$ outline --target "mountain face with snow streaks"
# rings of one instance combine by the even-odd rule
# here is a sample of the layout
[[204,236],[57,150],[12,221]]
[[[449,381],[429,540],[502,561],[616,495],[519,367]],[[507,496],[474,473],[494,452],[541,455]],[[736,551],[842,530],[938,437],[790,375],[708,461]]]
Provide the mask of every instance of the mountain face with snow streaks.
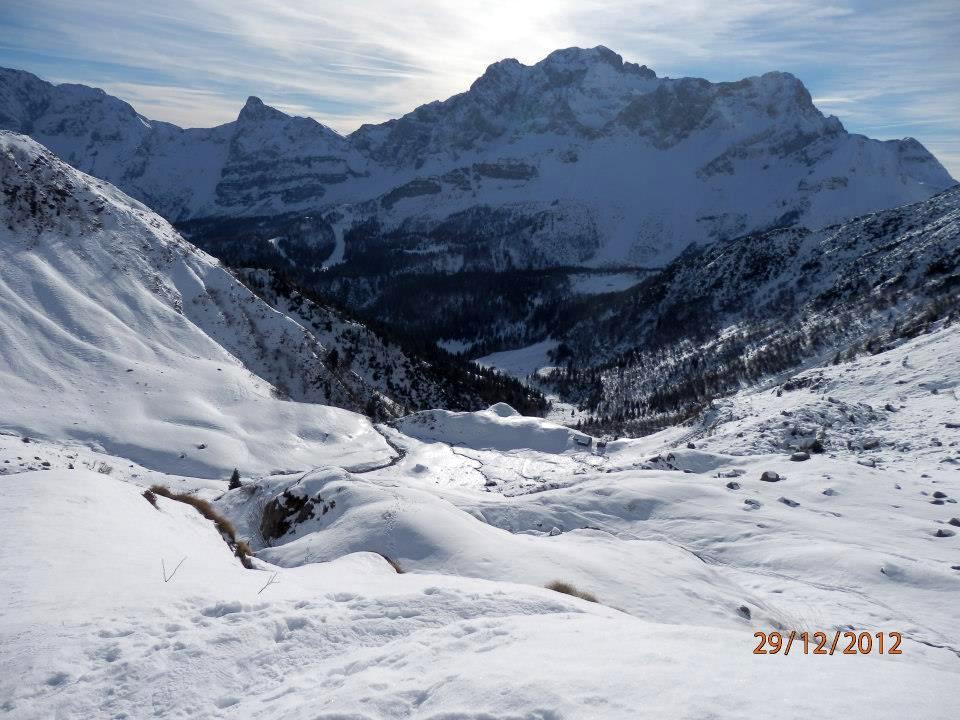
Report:
[[926,332],[941,322],[949,324],[960,319],[960,188],[952,188],[923,202],[871,214],[815,231],[799,228],[781,228],[692,249],[629,290],[598,300],[588,299],[554,326],[567,325],[556,335],[564,340],[560,358],[574,370],[554,372],[554,378],[567,394],[577,395],[599,418],[636,429],[651,416],[698,411],[716,398],[807,365],[852,358],[863,352],[879,353]]
[[[109,180],[172,221],[317,213],[329,218],[342,242],[348,229],[374,222],[377,230],[372,240],[419,267],[492,269],[562,265],[664,264],[692,243],[704,244],[778,226],[798,225],[814,229],[862,214],[926,199],[955,182],[917,140],[878,141],[847,133],[838,119],[820,114],[803,84],[789,73],[774,72],[733,82],[662,78],[605,48],[558,50],[531,67],[510,59],[495,63],[464,93],[422,106],[396,120],[364,126],[345,137],[308,118],[291,117],[251,97],[235,121],[210,129],[184,129],[143,118],[125,103],[89,87],[48,84],[25,72],[0,70],[0,126],[31,135],[81,170]],[[492,220],[503,226],[495,238],[484,230]],[[466,237],[470,250],[450,243]]]

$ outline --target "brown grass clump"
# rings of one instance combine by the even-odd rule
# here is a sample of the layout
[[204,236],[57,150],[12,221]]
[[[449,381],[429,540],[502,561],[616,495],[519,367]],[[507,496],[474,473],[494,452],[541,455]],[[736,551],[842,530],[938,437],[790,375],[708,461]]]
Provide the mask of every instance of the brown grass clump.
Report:
[[250,559],[254,554],[248,543],[244,540],[238,540],[235,542],[234,551],[235,555],[239,558],[244,567],[248,569],[253,569],[253,564]]
[[544,586],[548,589],[561,593],[577,597],[586,601],[597,603],[599,602],[598,598],[590,592],[581,590],[569,583],[561,581],[554,581]]
[[372,551],[379,555],[389,564],[393,567],[397,574],[402,574],[405,572],[402,568],[399,562],[382,553]]
[[174,493],[164,486],[154,485],[150,489],[154,494],[193,506],[204,517],[214,523],[218,530],[232,542],[236,543],[236,533],[232,523],[221,515],[205,500],[186,493]]
[[159,509],[157,505],[157,501],[155,493],[148,489],[143,492],[142,495],[155,509]]
[[252,564],[248,558],[254,554],[246,541],[237,539],[235,529],[231,522],[215,510],[208,501],[186,493],[175,493],[165,486],[153,485],[147,492],[154,495],[153,503],[156,507],[156,495],[190,505],[196,509],[202,516],[211,521],[233,550],[235,554],[246,568],[252,568]]

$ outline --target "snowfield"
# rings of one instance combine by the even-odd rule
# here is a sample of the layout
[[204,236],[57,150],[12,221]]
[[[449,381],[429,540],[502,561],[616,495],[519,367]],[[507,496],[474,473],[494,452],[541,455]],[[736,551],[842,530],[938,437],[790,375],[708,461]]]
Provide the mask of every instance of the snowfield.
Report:
[[[377,426],[360,414],[310,402],[350,399],[363,385],[343,385],[322,363],[324,347],[303,326],[265,303],[149,211],[112,188],[69,168],[26,137],[0,133],[3,196],[0,255],[0,716],[24,720],[56,718],[458,719],[683,718],[955,718],[960,704],[960,326],[934,322],[927,333],[878,354],[817,368],[717,401],[698,421],[643,438],[600,440],[547,420],[521,416],[503,402],[474,413],[428,410]],[[798,641],[789,656],[754,654],[755,632],[901,632],[901,655],[804,655]],[[224,532],[192,506],[146,489],[158,485],[205,500]],[[254,555],[244,567],[235,541],[245,541]],[[548,588],[556,582],[573,584],[582,597]],[[241,487],[227,487],[233,467],[241,469]]]
[[[960,711],[956,687],[960,670],[960,553],[959,464],[956,385],[960,356],[957,327],[948,327],[881,354],[799,375],[824,380],[786,392],[752,391],[733,397],[704,427],[680,428],[638,440],[612,441],[604,450],[537,446],[554,426],[497,408],[476,414],[428,413],[433,428],[425,438],[403,433],[425,428],[416,416],[380,430],[403,454],[392,466],[352,473],[336,463],[300,474],[245,478],[242,488],[226,492],[225,482],[163,476],[91,450],[10,436],[0,438],[0,545],[8,598],[0,616],[0,697],[12,718],[103,717],[397,718],[792,717],[829,716],[948,718]],[[904,638],[900,656],[754,656],[755,630],[898,631]],[[803,441],[790,431],[800,411],[883,400],[894,387],[904,409],[859,420],[881,443],[861,450],[847,427],[826,414],[817,429],[825,451],[801,462],[789,459]],[[256,550],[255,569],[245,570],[210,523],[186,505],[160,497],[155,509],[140,493],[154,482],[192,491],[212,500]],[[274,500],[287,529],[264,538],[263,511]],[[544,588],[559,579],[597,596],[596,604]],[[781,474],[779,483],[759,480],[767,469]]]
[[559,343],[553,340],[546,340],[523,348],[492,353],[474,360],[478,365],[494,368],[504,373],[520,378],[535,375],[543,368],[549,366],[551,363],[548,353],[556,349]]

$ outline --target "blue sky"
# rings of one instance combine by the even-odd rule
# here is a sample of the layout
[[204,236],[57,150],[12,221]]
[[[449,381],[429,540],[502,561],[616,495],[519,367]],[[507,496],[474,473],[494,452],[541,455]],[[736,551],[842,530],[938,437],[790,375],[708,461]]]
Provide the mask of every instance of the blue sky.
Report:
[[402,114],[425,102],[463,91],[493,61],[512,56],[530,65],[558,47],[607,45],[629,60],[647,64],[662,75],[731,80],[776,69],[789,71],[803,79],[822,111],[839,116],[849,130],[880,138],[917,137],[960,179],[960,0],[927,0],[810,2],[805,0],[547,0],[428,0],[412,3],[378,0],[279,0],[153,0],[0,0],[0,65],[25,69],[53,82],[78,82],[100,87],[132,103],[143,115],[187,126],[209,126],[233,119],[249,94],[289,112],[311,116],[342,132]]

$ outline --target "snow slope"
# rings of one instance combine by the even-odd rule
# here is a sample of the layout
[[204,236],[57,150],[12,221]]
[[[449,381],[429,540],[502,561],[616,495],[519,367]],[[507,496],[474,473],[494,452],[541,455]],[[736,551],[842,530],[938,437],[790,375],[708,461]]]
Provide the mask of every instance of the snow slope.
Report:
[[343,219],[378,221],[380,239],[430,267],[559,265],[664,264],[693,242],[700,244],[786,224],[818,228],[860,214],[922,200],[955,182],[916,139],[882,142],[847,133],[837,118],[822,116],[802,83],[788,73],[773,72],[735,82],[713,83],[697,78],[664,79],[604,48],[558,50],[531,67],[510,59],[494,63],[467,91],[379,125],[365,125],[344,139],[310,118],[289,117],[251,97],[235,121],[215,128],[186,130],[142,118],[127,104],[91,88],[70,85],[54,86],[22,71],[0,70],[0,126],[32,135],[78,168],[113,182],[171,220],[327,211],[335,238],[334,255],[316,260],[332,265],[349,256]]
[[[342,459],[299,473],[244,478],[242,488],[224,492],[225,483],[143,469],[122,458],[57,442],[0,435],[0,566],[8,599],[0,608],[0,707],[14,718],[132,717],[569,718],[751,717],[804,718],[826,711],[856,718],[951,718],[960,710],[954,688],[960,675],[960,537],[957,379],[960,375],[960,328],[949,324],[883,353],[802,373],[776,392],[750,389],[717,406],[699,424],[588,448],[552,442],[556,425],[516,416],[505,405],[475,414],[422,414],[379,430],[399,452],[389,466],[346,470]],[[754,631],[901,632],[903,655],[844,656],[754,655]],[[253,570],[244,569],[213,527],[191,508],[160,496],[154,509],[140,493],[153,482],[197,492],[228,517],[257,553]],[[557,579],[596,595],[594,604],[543,588]],[[790,455],[819,438],[825,452],[795,462]],[[778,482],[761,481],[764,471],[779,472]]]
[[[0,554],[9,599],[0,610],[0,694],[6,714],[19,718],[119,716],[292,718],[511,717],[537,718],[752,717],[766,713],[781,718],[805,718],[828,707],[848,717],[949,717],[956,712],[956,669],[931,667],[912,644],[897,658],[792,656],[775,658],[753,655],[752,627],[705,627],[681,622],[658,623],[529,585],[419,572],[398,575],[377,555],[353,552],[328,563],[281,569],[257,560],[258,570],[245,571],[210,525],[189,507],[160,497],[156,510],[141,496],[139,487],[103,475],[77,472],[19,473],[0,484],[0,546],[18,550]],[[558,539],[526,537],[531,547]],[[168,583],[163,581],[161,559],[168,575],[185,558]]]
[[280,401],[280,392],[300,399],[363,408],[363,386],[347,386],[321,363],[323,348],[304,328],[267,306],[211,258],[182,240],[165,221],[112,187],[79,173],[28,138],[4,132],[0,134],[0,173],[4,195],[0,216],[0,373],[5,398],[0,429],[92,444],[155,468],[207,476],[221,475],[234,467],[257,473],[330,461],[360,465],[385,461],[393,454],[364,417],[334,408]]

